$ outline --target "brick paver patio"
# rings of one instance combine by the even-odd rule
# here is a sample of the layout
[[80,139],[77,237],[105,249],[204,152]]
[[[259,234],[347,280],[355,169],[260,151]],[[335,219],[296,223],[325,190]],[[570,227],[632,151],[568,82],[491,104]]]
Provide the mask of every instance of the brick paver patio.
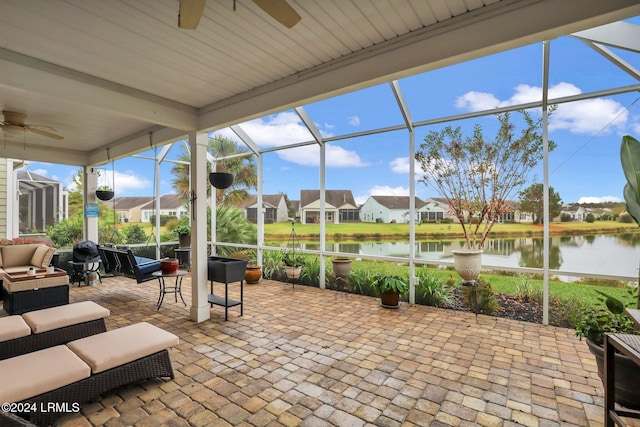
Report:
[[[378,299],[307,287],[263,280],[260,284],[245,285],[245,310],[242,318],[237,308],[231,309],[226,323],[222,307],[212,307],[210,320],[199,324],[188,320],[189,309],[168,294],[160,310],[156,311],[158,287],[156,280],[140,284],[125,278],[108,278],[95,287],[71,287],[71,301],[92,300],[110,309],[109,329],[145,320],[180,336],[181,344],[170,352],[176,376],[175,380],[156,379],[119,388],[82,407],[80,414],[69,414],[60,419],[60,426],[230,426],[468,426],[597,426],[603,424],[603,393],[594,360],[585,343],[578,340],[571,330],[503,319],[429,307],[402,305],[397,311],[380,308]],[[184,280],[184,299],[190,303],[190,276]]]

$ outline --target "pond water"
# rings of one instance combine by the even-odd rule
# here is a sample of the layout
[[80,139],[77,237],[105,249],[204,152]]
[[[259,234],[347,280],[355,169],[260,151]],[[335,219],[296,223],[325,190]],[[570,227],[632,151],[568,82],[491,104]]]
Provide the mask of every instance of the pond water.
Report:
[[[612,235],[572,236],[552,237],[550,244],[550,269],[568,272],[632,277],[638,277],[638,268],[640,261],[640,234],[627,233]],[[543,238],[519,237],[518,238],[490,239],[485,244],[483,259],[483,265],[503,267],[521,267],[542,268]],[[327,250],[354,254],[384,256],[409,257],[409,241],[366,241],[361,243],[345,243],[335,242],[327,243]],[[463,241],[441,240],[443,241],[416,241],[416,259],[453,261],[452,250],[463,248]],[[303,249],[318,250],[319,246],[315,243],[302,243]]]

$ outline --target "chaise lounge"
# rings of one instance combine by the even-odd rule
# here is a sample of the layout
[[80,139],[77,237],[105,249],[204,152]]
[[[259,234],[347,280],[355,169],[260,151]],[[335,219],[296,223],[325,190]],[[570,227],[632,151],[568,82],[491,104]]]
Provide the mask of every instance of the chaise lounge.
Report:
[[29,312],[19,315],[14,315],[0,318],[0,361],[9,358],[66,343],[78,339],[107,331],[105,318],[111,314],[109,310],[91,301],[86,301]]
[[[21,417],[38,425],[52,424],[55,420],[66,412],[78,411],[80,403],[86,402],[111,389],[136,381],[157,377],[166,377],[175,378],[167,348],[178,345],[179,340],[176,335],[145,322],[142,322],[70,342],[66,345],[60,345],[0,361],[0,372],[3,372],[3,379],[0,383],[0,402],[20,403],[19,407],[29,407],[35,410],[19,413]],[[53,406],[55,410],[41,410]],[[0,411],[0,424],[4,421]]]

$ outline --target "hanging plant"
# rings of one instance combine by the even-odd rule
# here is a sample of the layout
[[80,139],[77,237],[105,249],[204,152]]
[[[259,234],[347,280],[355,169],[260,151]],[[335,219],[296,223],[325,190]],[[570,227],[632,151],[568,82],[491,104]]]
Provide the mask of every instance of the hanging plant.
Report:
[[96,191],[96,196],[99,200],[106,201],[113,199],[115,192],[108,186],[100,186]]

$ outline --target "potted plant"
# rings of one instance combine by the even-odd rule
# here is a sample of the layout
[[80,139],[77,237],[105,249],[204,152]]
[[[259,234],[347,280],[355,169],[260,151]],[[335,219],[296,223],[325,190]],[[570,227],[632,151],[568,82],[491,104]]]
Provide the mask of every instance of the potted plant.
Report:
[[[636,298],[634,294],[638,291],[636,287],[628,287],[629,296],[626,300],[626,304],[619,300],[604,293],[597,291],[601,296],[602,307],[583,307],[574,313],[574,320],[576,324],[576,335],[581,338],[585,338],[590,351],[595,356],[599,376],[604,383],[604,354],[603,341],[605,333],[638,334],[633,322],[625,313],[625,308],[634,306]],[[616,375],[615,391],[616,401],[627,408],[640,409],[640,391],[637,386],[637,380],[640,376],[640,367],[627,357],[616,352],[614,359]]]
[[380,296],[381,302],[381,306],[385,308],[390,308],[394,309],[399,307],[399,301],[401,296],[405,296],[409,288],[406,278],[396,275],[389,275],[380,273],[376,275],[371,283],[372,286]]
[[99,186],[96,190],[96,197],[100,200],[104,201],[108,201],[112,199],[113,198],[115,194],[111,187],[107,185],[102,185],[104,186]]
[[342,257],[337,257],[332,260],[333,269],[335,276],[341,278],[345,278],[349,277],[351,269],[351,265],[352,261],[350,258]]
[[252,254],[248,261],[246,268],[245,275],[245,281],[248,283],[253,284],[257,283],[261,280],[262,276],[262,270],[261,266],[257,264],[257,261],[255,257],[255,251],[252,251]]
[[304,256],[301,254],[294,251],[285,251],[282,256],[282,260],[285,267],[285,272],[288,277],[294,279],[300,277],[301,268],[304,262]]
[[[453,252],[456,269],[464,281],[475,281],[480,273],[482,248],[494,225],[502,216],[512,210],[511,201],[528,181],[530,172],[543,157],[544,140],[541,132],[542,120],[534,120],[527,111],[521,111],[524,127],[517,135],[509,112],[497,115],[499,126],[496,136],[492,138],[485,137],[481,126],[476,123],[472,136],[463,136],[461,128],[446,127],[441,131],[433,131],[427,134],[416,153],[415,157],[421,167],[422,176],[419,180],[437,192],[447,203],[450,212],[461,226],[465,242],[463,250]],[[549,150],[555,146],[550,140]]]
[[179,239],[179,247],[183,248],[190,247],[190,241],[191,227],[187,224],[182,223],[173,227],[172,231]]

